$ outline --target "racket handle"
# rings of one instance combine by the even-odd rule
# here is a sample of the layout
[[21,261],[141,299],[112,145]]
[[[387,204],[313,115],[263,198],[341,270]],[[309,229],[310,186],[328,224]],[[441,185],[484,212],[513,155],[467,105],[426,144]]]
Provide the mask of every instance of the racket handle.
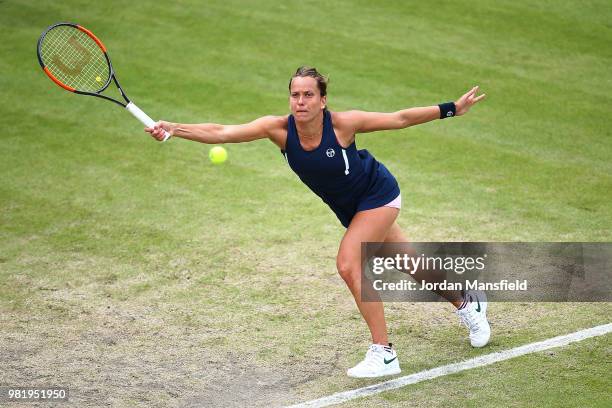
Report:
[[[129,102],[126,107],[126,109],[146,126],[151,128],[157,123],[153,120],[144,112],[137,106],[133,102]],[[170,138],[170,134],[164,130],[165,135],[162,141],[164,142]]]

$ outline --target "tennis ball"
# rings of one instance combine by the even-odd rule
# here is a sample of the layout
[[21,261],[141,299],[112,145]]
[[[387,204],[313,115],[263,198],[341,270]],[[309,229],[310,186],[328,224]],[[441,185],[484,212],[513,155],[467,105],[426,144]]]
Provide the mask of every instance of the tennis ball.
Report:
[[219,146],[214,146],[216,147],[211,148],[209,152],[209,158],[213,164],[220,164],[226,161],[228,156],[227,152],[223,147]]
[[101,82],[102,80],[103,79],[99,76],[97,76],[96,79],[97,82]]

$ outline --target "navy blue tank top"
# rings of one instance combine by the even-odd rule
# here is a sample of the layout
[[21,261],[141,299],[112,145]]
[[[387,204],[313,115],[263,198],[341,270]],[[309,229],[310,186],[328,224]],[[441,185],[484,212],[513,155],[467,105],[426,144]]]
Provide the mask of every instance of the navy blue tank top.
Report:
[[285,150],[281,150],[289,165],[302,181],[333,210],[343,226],[347,228],[356,212],[384,206],[396,198],[400,193],[398,184],[393,176],[383,164],[378,162],[367,150],[357,150],[355,142],[344,149],[338,142],[333,127],[330,112],[325,109],[322,139],[318,147],[310,151],[304,150],[300,143],[293,115],[288,116],[288,129]]

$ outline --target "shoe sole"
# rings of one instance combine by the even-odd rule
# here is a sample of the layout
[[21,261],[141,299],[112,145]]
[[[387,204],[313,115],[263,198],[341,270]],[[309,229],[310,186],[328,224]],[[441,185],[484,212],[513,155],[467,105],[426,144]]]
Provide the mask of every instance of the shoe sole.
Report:
[[399,374],[401,373],[401,368],[391,370],[387,370],[380,374],[376,375],[352,375],[348,373],[347,374],[349,377],[354,378],[375,378]]

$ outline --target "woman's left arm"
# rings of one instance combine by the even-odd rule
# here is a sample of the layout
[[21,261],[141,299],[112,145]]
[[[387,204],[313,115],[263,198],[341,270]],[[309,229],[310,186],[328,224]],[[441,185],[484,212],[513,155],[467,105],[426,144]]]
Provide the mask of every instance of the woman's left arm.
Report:
[[[384,130],[397,129],[401,129],[450,116],[460,116],[466,114],[472,106],[485,98],[486,94],[477,95],[479,87],[475,86],[453,103],[444,104],[425,107],[418,107],[406,109],[391,113],[370,112],[358,111],[349,111],[340,113],[342,122],[351,127],[352,133],[363,133]],[[448,111],[452,113],[447,115]]]

